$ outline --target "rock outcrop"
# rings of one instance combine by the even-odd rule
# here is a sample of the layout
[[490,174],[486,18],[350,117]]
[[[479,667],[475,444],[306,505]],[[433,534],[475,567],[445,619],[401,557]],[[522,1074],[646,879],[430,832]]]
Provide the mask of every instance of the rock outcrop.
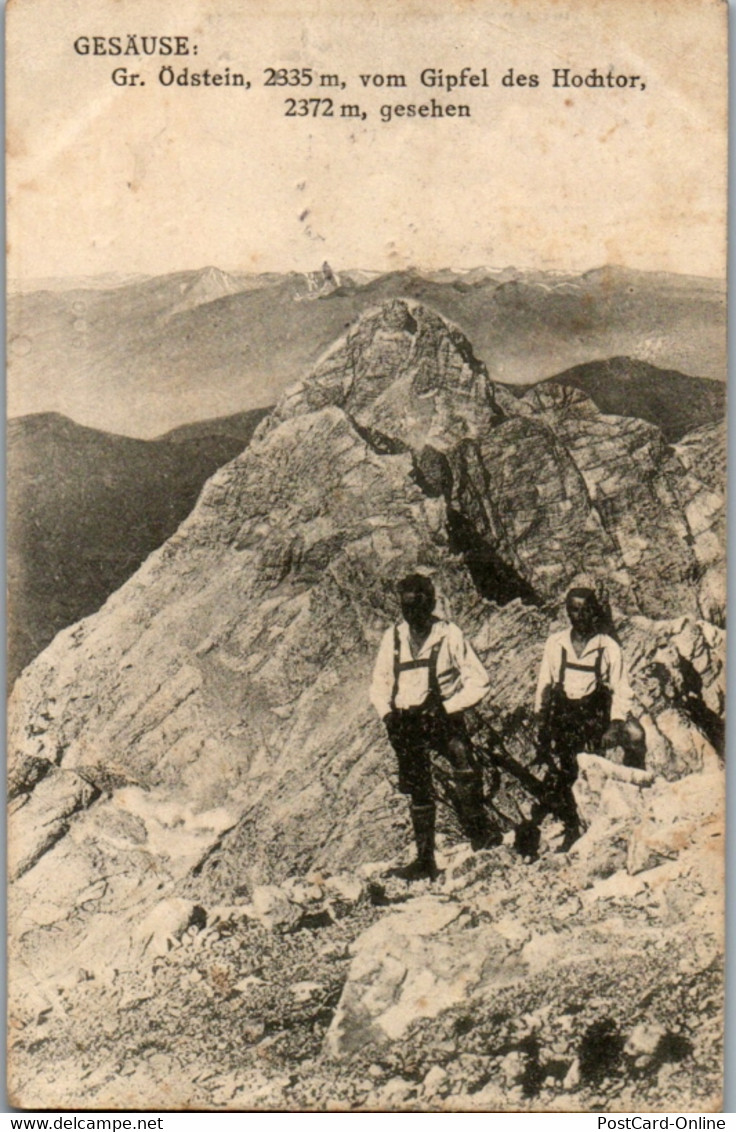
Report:
[[[628,659],[654,771],[665,780],[719,767],[724,695],[723,641],[716,583],[701,584],[723,568],[710,535],[721,520],[705,434],[673,451],[651,424],[600,415],[584,394],[547,388],[517,399],[493,384],[459,331],[417,304],[397,299],[360,321],[277,406],[243,454],[214,474],[186,522],[95,615],[62,632],[18,679],[11,703],[10,772],[15,791],[15,882],[11,889],[12,1011],[24,1026],[75,969],[101,980],[140,970],[142,954],[159,958],[196,928],[197,911],[243,899],[265,931],[316,924],[271,891],[289,876],[327,875],[398,855],[408,839],[405,805],[393,788],[393,758],[366,695],[379,635],[396,614],[393,584],[417,566],[433,574],[443,604],[470,634],[492,677],[492,695],[473,723],[480,744],[498,743],[527,771],[531,760],[530,711],[541,649],[566,587],[576,581],[605,582]],[[529,803],[518,776],[489,769],[499,824],[509,830]],[[432,993],[445,1012],[459,988],[478,987],[489,974],[483,964],[449,961]],[[499,971],[515,963],[519,929],[494,926],[484,941]],[[396,1035],[405,1011],[381,982],[393,1021],[365,1019],[364,1033]],[[418,971],[413,992],[422,997],[423,935],[408,948]],[[451,846],[458,834],[444,811],[440,828]],[[435,899],[419,918],[446,915]],[[643,833],[645,848],[660,854],[658,837]],[[461,931],[460,913],[436,932]],[[581,955],[590,942],[582,928],[573,953]],[[306,916],[332,916],[324,903]]]
[[263,430],[293,416],[336,405],[360,425],[380,431],[418,451],[429,443],[442,450],[464,436],[478,436],[504,417],[502,406],[512,407],[514,399],[505,389],[490,382],[485,365],[474,356],[470,343],[461,332],[424,306],[398,299],[365,316],[323,356],[307,379],[287,389]]
[[[680,1015],[674,1031],[662,999],[646,992],[652,984],[675,990],[711,969],[723,944],[720,898],[723,882],[722,774],[688,776],[673,784],[653,783],[653,776],[583,755],[576,794],[589,830],[558,868],[553,856],[526,867],[505,847],[468,858],[461,851],[448,855],[446,879],[441,889],[397,906],[355,940],[346,985],[326,1039],[330,1056],[348,1063],[358,1049],[411,1045],[414,1034],[429,1039],[428,1021],[443,1015],[443,1036],[459,1032],[468,1037],[466,1049],[474,1048],[473,1029],[485,1026],[488,1090],[478,1080],[470,1088],[464,1071],[435,1035],[435,1054],[443,1071],[443,1086],[432,1094],[432,1081],[402,1078],[410,1097],[428,1107],[479,1111],[500,1103],[525,1109],[584,1108],[594,1094],[597,1074],[617,1082],[621,1093],[638,1073],[645,1096],[661,1072],[660,1087],[686,1054],[693,1055],[693,1030]],[[594,1028],[610,1030],[609,1064],[586,1047]],[[684,1107],[698,1107],[699,1084],[693,1081],[679,1100]],[[607,998],[602,986],[620,990],[616,1001]],[[588,987],[586,1002],[579,997],[581,982]],[[694,1054],[707,1059],[706,1047]]]

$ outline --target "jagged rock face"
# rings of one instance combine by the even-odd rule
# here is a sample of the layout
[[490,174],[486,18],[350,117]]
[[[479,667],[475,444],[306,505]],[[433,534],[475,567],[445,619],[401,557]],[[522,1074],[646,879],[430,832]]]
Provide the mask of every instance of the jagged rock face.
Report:
[[[578,575],[613,576],[621,566],[617,543],[609,536],[588,497],[581,472],[567,450],[543,421],[521,417],[504,422],[477,441],[460,445],[455,459],[457,488],[455,510],[471,522],[486,553],[479,546],[475,559],[488,559],[493,552],[518,575],[518,594],[542,601],[556,598]],[[493,594],[493,580],[489,576],[488,584]]]
[[694,549],[702,571],[698,586],[698,603],[704,618],[719,624],[725,624],[726,610],[725,571],[723,567],[723,550],[726,540],[726,512],[725,508],[727,435],[725,424],[719,423],[700,428],[685,436],[674,448],[678,459],[690,473],[680,490],[680,502],[694,538]]
[[417,303],[396,299],[361,318],[353,328],[324,355],[306,381],[298,383],[285,392],[274,413],[271,422],[336,404],[360,424],[377,430],[416,449],[428,444],[443,449],[459,437],[478,435],[503,417],[503,405],[513,403],[513,397],[489,380],[485,365],[476,358],[466,337],[438,315]]
[[[701,613],[697,588],[693,584],[699,567],[711,553],[722,555],[723,541],[716,538],[720,551],[708,543],[707,533],[723,511],[723,501],[696,483],[655,426],[640,420],[600,415],[594,404],[580,391],[558,386],[539,386],[519,401],[519,413],[540,432],[545,425],[550,433],[544,454],[531,448],[523,462],[536,470],[532,481],[525,484],[533,533],[531,555],[543,567],[562,561],[607,580],[612,593],[624,608],[658,618],[670,616],[672,611]],[[561,467],[560,450],[578,475],[577,490],[562,490],[556,530],[563,530],[563,546],[550,541],[550,533],[542,528],[537,535],[540,511],[546,520],[549,512],[542,494]],[[554,588],[540,584],[546,598],[558,593],[561,577],[551,577]],[[568,537],[564,526],[588,532],[586,539]],[[515,484],[524,484],[523,475],[516,473]]]
[[[136,964],[139,927],[165,894],[200,903],[322,865],[333,869],[395,854],[407,841],[406,805],[391,782],[395,761],[366,696],[379,635],[397,614],[392,585],[418,566],[432,573],[449,613],[471,635],[490,672],[493,691],[476,724],[481,737],[491,727],[516,757],[530,761],[529,716],[543,641],[554,624],[550,606],[574,579],[606,578],[622,620],[621,630],[656,769],[673,779],[715,759],[722,705],[722,632],[698,617],[697,586],[685,584],[696,559],[677,492],[693,478],[651,426],[599,415],[586,398],[545,390],[518,401],[492,384],[459,332],[416,304],[396,300],[353,327],[306,380],[291,389],[244,453],[210,479],[190,519],[96,615],[61,633],[16,683],[8,744],[21,852],[10,904],[18,959],[49,979],[69,965]],[[517,786],[505,779],[497,798],[506,823],[524,811]],[[720,559],[711,556],[708,568],[718,575]]]
[[610,536],[615,542],[642,612],[654,617],[661,617],[674,608],[684,612],[697,612],[697,603],[693,594],[692,579],[696,560],[692,547],[692,536],[675,491],[685,478],[681,466],[671,456],[658,429],[644,422],[619,418],[602,418],[583,421],[567,416],[558,423],[560,437],[583,475],[589,496]]
[[[338,405],[389,452],[409,445],[425,490],[444,495],[451,504],[449,521],[451,548],[465,555],[481,594],[493,600],[516,596],[543,602],[553,601],[581,575],[604,578],[621,609],[663,619],[676,612],[723,616],[725,599],[715,570],[698,586],[692,584],[723,556],[723,495],[709,488],[721,458],[717,433],[708,425],[699,441],[684,438],[677,453],[667,446],[659,429],[644,421],[602,415],[583,391],[556,385],[539,385],[519,400],[491,381],[461,332],[416,303],[396,299],[358,322],[321,360],[307,379],[289,388],[262,429],[272,428],[277,421],[330,404]],[[703,477],[692,470],[693,462],[704,466]]]
[[727,436],[725,422],[703,426],[689,433],[674,447],[684,466],[715,492],[723,493],[725,489],[726,471]]

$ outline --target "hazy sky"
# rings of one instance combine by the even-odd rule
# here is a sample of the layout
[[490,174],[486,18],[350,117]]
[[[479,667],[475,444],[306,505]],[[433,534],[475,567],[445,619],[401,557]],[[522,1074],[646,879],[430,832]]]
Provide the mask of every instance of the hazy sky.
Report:
[[[579,270],[607,263],[716,276],[725,271],[726,5],[714,0],[503,0],[270,0],[266,6],[237,0],[15,0],[8,10],[10,275],[18,277],[115,272],[156,273],[211,264],[249,271],[311,270],[326,259],[336,268],[467,267],[480,264]],[[79,35],[120,36],[190,36],[198,55],[173,59],[78,55],[72,45]],[[553,68],[639,77],[639,85],[625,89],[553,88]],[[312,68],[315,75],[338,74],[345,89],[264,86],[266,67]],[[252,88],[160,85],[160,67],[171,63],[175,72],[243,73]],[[380,120],[381,106],[430,104],[432,100],[470,107],[470,118]],[[453,91],[422,86],[418,77],[425,67],[457,75],[465,65],[490,84]],[[286,117],[287,98],[332,97],[333,117]],[[404,74],[406,88],[363,87],[359,75]],[[110,78],[116,65],[143,75],[145,88],[117,87]],[[540,76],[536,88],[502,86],[507,69]],[[360,105],[366,120],[342,117],[342,105]]]

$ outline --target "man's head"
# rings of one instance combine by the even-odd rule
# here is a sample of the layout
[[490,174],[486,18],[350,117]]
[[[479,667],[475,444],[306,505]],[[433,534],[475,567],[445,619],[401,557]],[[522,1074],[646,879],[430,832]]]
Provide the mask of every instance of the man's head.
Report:
[[566,608],[569,619],[573,628],[581,632],[594,632],[599,616],[599,608],[597,598],[594,590],[584,587],[576,587],[569,591],[566,598]]
[[419,574],[411,574],[401,580],[398,584],[397,589],[401,606],[402,614],[409,625],[418,627],[425,626],[431,620],[436,598],[434,586],[430,578]]

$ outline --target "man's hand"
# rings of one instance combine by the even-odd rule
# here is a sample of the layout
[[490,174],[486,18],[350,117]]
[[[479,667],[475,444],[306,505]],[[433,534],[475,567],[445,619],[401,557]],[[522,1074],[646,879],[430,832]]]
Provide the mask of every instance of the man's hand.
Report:
[[[427,700],[424,704],[405,709],[396,709],[383,715],[383,722],[390,738],[398,733],[404,721],[410,725],[412,720],[421,726],[423,721],[442,719],[445,714],[444,708],[433,700]],[[429,726],[428,722],[424,725]]]
[[400,709],[394,709],[386,714],[383,718],[383,722],[386,728],[387,735],[392,743],[399,740],[403,730],[402,725],[408,712]]
[[534,713],[534,730],[536,734],[538,744],[543,743],[548,743],[550,738],[550,714],[547,706]]
[[556,773],[556,766],[551,754],[552,736],[551,732],[549,704],[547,701],[535,715],[535,750],[534,765],[548,768],[552,773]]
[[615,720],[611,722],[601,738],[601,746],[605,749],[621,745],[623,740],[624,722],[621,720]]

